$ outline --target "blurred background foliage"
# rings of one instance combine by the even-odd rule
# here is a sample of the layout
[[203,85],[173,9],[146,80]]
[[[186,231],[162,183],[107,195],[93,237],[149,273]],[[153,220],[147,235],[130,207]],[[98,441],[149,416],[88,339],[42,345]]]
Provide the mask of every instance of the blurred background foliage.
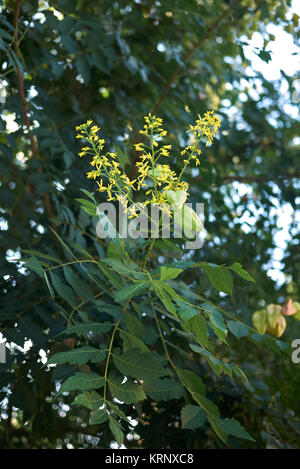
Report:
[[[0,324],[3,337],[13,345],[6,364],[0,364],[0,448],[108,447],[112,438],[109,430],[87,425],[83,408],[69,407],[70,397],[61,397],[53,404],[50,396],[59,377],[43,366],[44,352],[56,346],[56,334],[65,327],[65,320],[51,299],[42,278],[24,268],[21,259],[27,255],[20,250],[38,250],[58,258],[64,256],[49,227],[53,227],[73,247],[79,246],[98,256],[103,256],[103,247],[95,235],[95,224],[74,199],[80,196],[79,188],[95,191],[95,185],[86,179],[87,163],[76,156],[79,150],[74,131],[75,126],[91,118],[100,126],[111,147],[117,141],[123,164],[130,174],[136,156],[132,148],[139,138],[136,130],[141,127],[144,114],[154,111],[163,118],[175,151],[173,163],[176,167],[180,150],[186,143],[185,128],[207,109],[213,108],[222,119],[222,128],[212,148],[207,148],[199,170],[190,170],[191,202],[205,202],[205,227],[209,235],[202,249],[189,254],[195,260],[229,265],[236,261],[241,263],[257,281],[253,285],[236,277],[233,295],[221,294],[212,288],[205,275],[194,269],[184,281],[197,285],[198,291],[250,325],[252,313],[270,303],[281,304],[289,297],[299,302],[299,239],[295,213],[299,195],[299,117],[292,103],[295,77],[282,72],[280,80],[267,80],[262,73],[254,70],[244,51],[255,32],[261,33],[263,44],[255,52],[262,62],[272,61],[268,46],[274,39],[267,26],[272,23],[281,27],[299,44],[299,16],[290,13],[291,0],[177,0],[89,1],[85,0],[27,1],[1,1],[0,40],[1,87],[0,152],[0,239],[1,245]],[[203,369],[212,395],[225,416],[236,417],[256,440],[255,444],[242,441],[247,447],[272,448],[300,448],[299,365],[292,364],[290,356],[268,343],[261,349],[245,338],[236,343],[232,337],[229,353],[249,377],[250,386],[238,385],[227,377],[217,378],[210,369]],[[130,433],[126,447],[167,448],[220,448],[224,446],[210,430],[181,430],[178,421],[178,401],[156,404],[149,402],[144,410],[144,417]],[[300,336],[299,323],[288,317],[288,328],[280,340],[288,342]],[[278,263],[278,235],[282,223],[282,210],[289,214],[283,221],[288,234]],[[232,437],[231,448],[242,444]],[[165,260],[177,254],[165,251]],[[286,93],[282,96],[281,87],[284,81]]]

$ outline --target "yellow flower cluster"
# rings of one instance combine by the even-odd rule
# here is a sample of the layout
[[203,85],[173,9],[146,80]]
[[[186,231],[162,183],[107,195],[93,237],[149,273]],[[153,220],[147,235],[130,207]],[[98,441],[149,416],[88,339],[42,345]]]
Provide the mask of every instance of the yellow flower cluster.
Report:
[[[89,119],[86,123],[76,127],[77,134],[76,137],[84,140],[86,146],[84,146],[79,154],[80,157],[87,155],[92,156],[90,164],[94,169],[87,173],[87,178],[96,180],[99,192],[107,192],[108,197],[107,201],[112,201],[119,200],[120,194],[127,195],[134,187],[135,180],[131,181],[126,174],[121,171],[119,162],[116,160],[117,154],[113,152],[107,152],[104,154],[101,153],[104,147],[105,140],[100,138],[99,135],[100,128],[94,124]],[[106,185],[104,185],[104,181],[107,181]]]
[[214,115],[214,111],[212,110],[206,112],[202,119],[199,114],[195,125],[190,125],[186,133],[192,133],[191,137],[192,143],[181,151],[181,156],[188,155],[184,161],[185,167],[190,164],[191,160],[195,161],[197,167],[200,163],[199,156],[203,153],[199,147],[199,144],[203,137],[206,137],[206,146],[211,145],[218,129],[221,125],[221,121],[219,117]]
[[[144,117],[145,123],[140,133],[145,140],[134,145],[135,151],[141,153],[136,164],[137,175],[136,179],[131,180],[120,168],[116,153],[110,152],[102,153],[106,141],[100,138],[99,133],[100,129],[90,120],[76,128],[77,133],[76,137],[84,140],[84,146],[78,156],[88,155],[92,157],[90,164],[94,170],[87,172],[87,177],[96,180],[100,192],[107,192],[108,201],[119,200],[125,207],[125,199],[133,202],[131,198],[132,190],[136,191],[146,189],[147,200],[142,204],[146,205],[150,203],[168,206],[167,191],[188,191],[188,184],[181,180],[184,171],[191,161],[195,161],[196,165],[200,164],[199,158],[201,151],[199,147],[201,139],[205,136],[207,145],[212,143],[216,133],[221,124],[219,117],[215,116],[213,111],[207,111],[202,119],[199,115],[195,125],[190,125],[187,132],[191,133],[192,143],[181,152],[182,156],[187,155],[183,161],[183,167],[178,177],[168,164],[160,164],[158,159],[170,156],[171,145],[161,145],[161,139],[167,135],[167,131],[163,129],[163,120],[151,114]],[[130,218],[137,216],[136,210],[132,207],[124,211],[130,211]]]

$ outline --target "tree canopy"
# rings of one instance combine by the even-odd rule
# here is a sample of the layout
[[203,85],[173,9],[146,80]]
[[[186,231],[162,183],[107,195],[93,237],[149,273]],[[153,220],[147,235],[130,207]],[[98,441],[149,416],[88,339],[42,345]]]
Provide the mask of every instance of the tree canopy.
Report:
[[[290,14],[291,0],[162,0],[107,1],[67,0],[48,1],[8,0],[1,2],[0,46],[1,68],[0,160],[1,260],[0,331],[8,343],[6,363],[0,363],[0,448],[108,448],[112,441],[139,448],[250,448],[300,448],[299,366],[291,361],[291,341],[300,337],[299,321],[287,316],[285,335],[257,334],[252,323],[252,314],[271,305],[283,305],[289,298],[299,302],[299,236],[296,213],[299,196],[299,113],[293,104],[294,78],[282,71],[280,80],[268,80],[254,68],[244,51],[256,31],[262,35],[264,45],[255,53],[266,63],[273,59],[268,46],[274,39],[267,26],[277,24],[299,43],[299,16]],[[211,108],[222,121],[212,146],[203,149],[200,165],[186,170],[190,202],[204,202],[206,238],[202,248],[188,253],[176,242],[172,246],[157,242],[146,261],[166,285],[151,284],[157,296],[156,315],[142,286],[136,300],[128,291],[128,271],[118,244],[97,238],[96,219],[84,208],[82,188],[99,203],[107,199],[87,177],[88,160],[78,157],[81,147],[74,129],[90,119],[100,127],[110,152],[117,152],[121,167],[134,179],[139,153],[134,145],[144,141],[138,130],[144,126],[144,116],[152,113],[162,118],[173,148],[170,156],[173,170],[180,172],[183,148],[188,144],[186,129]],[[128,299],[131,307],[115,339],[110,365],[109,392],[125,404],[112,408],[113,416],[104,416],[100,406],[101,372],[106,372],[103,352],[111,337],[110,323],[121,320],[120,312]],[[290,211],[289,235],[280,264],[283,282],[269,275],[275,261],[280,207]],[[136,282],[145,283],[144,272],[137,267],[149,244],[139,243],[128,246]],[[179,381],[171,380],[159,333],[167,338],[170,357],[182,375]],[[179,330],[173,320],[175,305],[188,330]],[[162,279],[162,267],[177,268],[183,270],[179,278],[169,271]],[[181,388],[186,382],[197,398],[195,405]],[[116,391],[125,375],[132,378],[120,396]],[[205,311],[205,325],[192,309],[198,306]],[[74,355],[79,345],[85,354],[80,364]],[[90,265],[72,265],[73,260],[90,259]],[[216,344],[214,354],[210,354],[207,336]],[[190,307],[179,302],[178,294],[188,299]],[[144,373],[138,372],[139,359],[146,364]],[[50,366],[54,354],[62,365]],[[96,388],[87,384],[87,378],[97,380]],[[203,384],[207,394],[196,396]],[[146,374],[147,369],[157,370],[156,376]],[[220,410],[223,420],[219,422],[215,407]],[[140,389],[134,379],[146,382]],[[190,335],[199,338],[193,345]],[[45,355],[51,360],[45,367]]]

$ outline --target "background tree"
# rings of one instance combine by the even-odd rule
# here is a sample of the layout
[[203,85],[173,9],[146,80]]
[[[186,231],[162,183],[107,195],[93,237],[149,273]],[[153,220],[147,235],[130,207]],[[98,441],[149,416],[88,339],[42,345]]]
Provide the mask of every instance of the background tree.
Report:
[[[0,438],[1,447],[68,447],[108,446],[113,437],[108,430],[84,424],[88,414],[80,407],[68,408],[73,396],[52,402],[49,395],[60,375],[42,366],[43,350],[63,350],[74,345],[66,339],[63,346],[56,336],[66,325],[66,319],[51,298],[42,277],[26,268],[22,262],[27,250],[47,252],[49,256],[62,258],[66,255],[50,227],[72,246],[103,257],[105,248],[95,236],[95,225],[75,200],[81,187],[93,192],[94,186],[85,179],[86,163],[76,156],[79,150],[74,131],[75,127],[91,117],[111,140],[110,145],[118,141],[123,164],[130,173],[137,156],[132,147],[140,138],[137,132],[144,114],[153,111],[164,118],[173,146],[180,151],[187,141],[183,129],[208,108],[214,108],[222,119],[222,131],[213,147],[208,149],[199,171],[190,171],[191,201],[205,201],[206,229],[210,235],[202,249],[193,253],[193,260],[229,265],[236,261],[241,263],[256,280],[256,285],[236,279],[233,295],[224,295],[213,288],[204,272],[189,272],[186,282],[196,284],[200,295],[211,299],[250,325],[253,312],[270,303],[283,303],[287,296],[299,300],[299,236],[294,214],[289,229],[292,238],[287,244],[281,266],[286,280],[279,286],[267,273],[274,259],[275,235],[278,229],[278,211],[273,208],[287,204],[295,213],[299,184],[299,121],[286,111],[277,81],[266,81],[263,75],[254,71],[243,50],[255,31],[261,32],[264,40],[264,47],[257,52],[261,60],[269,61],[268,43],[273,39],[265,27],[270,23],[278,24],[298,41],[299,31],[297,14],[287,20],[290,1],[253,0],[227,1],[165,0],[161,2],[148,0],[111,2],[59,0],[55,2],[2,1],[0,36],[1,76],[6,95],[1,105],[0,163],[2,176],[0,190],[1,212],[1,332],[9,343],[15,344],[6,364],[0,364],[2,411]],[[225,415],[236,416],[256,439],[256,443],[244,443],[250,447],[299,447],[299,365],[293,365],[288,354],[266,336],[263,350],[246,338],[237,344],[231,336],[230,355],[248,374],[250,386],[239,386],[223,375],[219,378],[201,363],[212,394]],[[176,400],[154,405],[149,401],[147,411],[134,430],[141,438],[125,442],[126,446],[179,448],[224,447],[207,426],[195,431],[180,429]],[[282,341],[299,337],[299,323],[291,319]],[[294,90],[292,77],[281,74],[288,87],[286,102],[290,103]],[[238,183],[246,183],[248,191],[242,195]],[[32,340],[32,347],[22,350],[26,339]],[[229,445],[236,447],[241,444],[233,436]],[[245,213],[251,216],[251,222],[244,222]],[[157,442],[157,428],[163,429]],[[157,258],[149,259],[155,265]]]

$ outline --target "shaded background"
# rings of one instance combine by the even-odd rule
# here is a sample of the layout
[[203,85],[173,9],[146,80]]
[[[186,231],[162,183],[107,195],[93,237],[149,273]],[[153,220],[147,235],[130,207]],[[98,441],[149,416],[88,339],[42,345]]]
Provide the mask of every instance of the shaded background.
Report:
[[[206,278],[195,271],[189,281],[199,281],[199,291],[250,324],[252,312],[270,303],[283,303],[288,296],[299,302],[299,232],[297,228],[296,205],[299,200],[299,78],[299,17],[296,12],[296,2],[260,0],[225,1],[221,0],[105,1],[1,1],[0,46],[1,81],[0,158],[0,216],[1,270],[0,321],[2,335],[12,347],[7,363],[0,366],[1,407],[0,447],[108,447],[112,436],[94,427],[84,426],[86,419],[83,409],[71,408],[62,399],[54,404],[48,399],[55,386],[52,374],[42,366],[45,353],[65,321],[51,301],[42,279],[22,266],[23,250],[40,250],[54,256],[58,248],[48,226],[54,226],[69,243],[100,253],[94,226],[75,201],[82,187],[94,192],[96,186],[85,179],[86,161],[77,157],[79,145],[75,138],[74,127],[90,118],[96,121],[112,149],[117,144],[129,174],[135,158],[132,148],[146,113],[153,111],[163,118],[174,148],[173,163],[175,168],[182,148],[186,143],[185,128],[200,114],[213,107],[222,120],[222,127],[213,146],[206,149],[199,169],[186,173],[192,188],[190,201],[205,203],[205,227],[209,235],[203,248],[193,254],[193,259],[222,264],[241,263],[257,281],[256,285],[236,280],[233,295],[227,296],[214,290]],[[261,351],[246,341],[236,347],[233,338],[231,355],[250,376],[251,385],[246,389],[225,378],[213,380],[215,396],[222,411],[241,420],[257,441],[256,447],[300,447],[299,367],[277,349]],[[148,404],[149,426],[138,424],[127,445],[161,448],[223,447],[211,432],[179,430],[175,405],[169,402],[156,411]],[[299,323],[290,318],[282,341],[300,337]]]

